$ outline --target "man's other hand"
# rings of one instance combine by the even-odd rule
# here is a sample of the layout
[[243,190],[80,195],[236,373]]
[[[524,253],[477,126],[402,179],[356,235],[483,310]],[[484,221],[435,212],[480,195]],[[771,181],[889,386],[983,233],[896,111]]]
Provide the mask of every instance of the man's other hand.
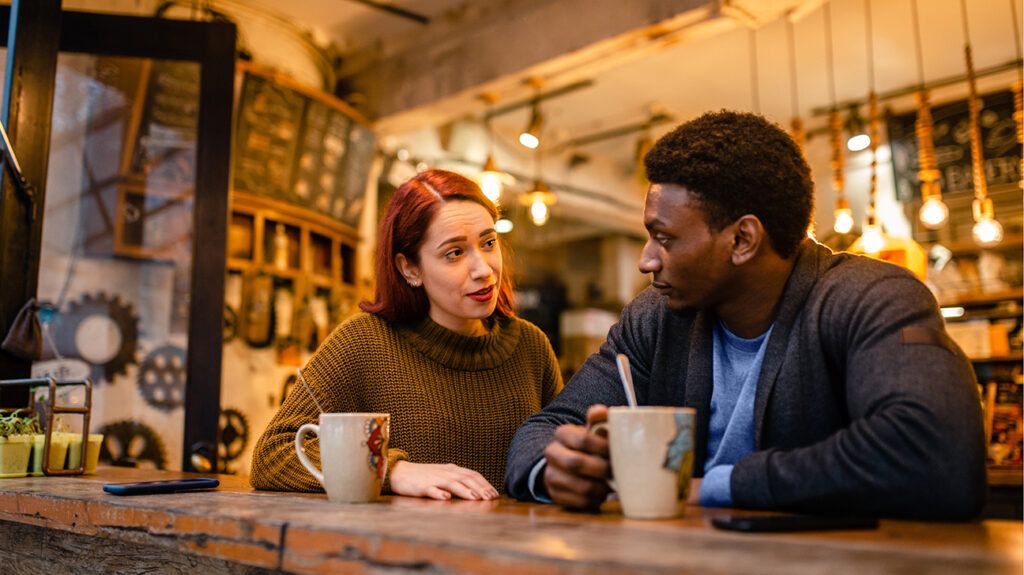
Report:
[[544,481],[548,494],[555,503],[571,509],[596,510],[605,500],[610,490],[606,480],[610,477],[609,450],[607,436],[589,431],[593,425],[607,420],[608,408],[602,404],[589,407],[587,414],[587,427],[576,425],[562,425],[556,429],[553,441],[546,447],[544,454],[547,462],[544,472]]

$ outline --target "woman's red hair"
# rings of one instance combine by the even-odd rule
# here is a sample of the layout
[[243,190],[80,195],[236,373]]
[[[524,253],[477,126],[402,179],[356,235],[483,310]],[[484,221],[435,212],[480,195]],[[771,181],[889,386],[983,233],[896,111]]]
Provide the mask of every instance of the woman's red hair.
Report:
[[[419,252],[430,224],[443,204],[454,201],[469,201],[482,205],[496,221],[498,215],[497,208],[482,192],[475,182],[454,172],[433,169],[421,172],[404,183],[397,189],[380,224],[377,242],[375,302],[364,301],[359,304],[363,311],[376,314],[393,323],[411,323],[420,321],[428,315],[429,303],[424,289],[410,287],[398,270],[395,257],[401,253],[412,263],[419,264]],[[503,262],[496,307],[494,314],[509,317],[515,316],[509,252],[499,241]]]

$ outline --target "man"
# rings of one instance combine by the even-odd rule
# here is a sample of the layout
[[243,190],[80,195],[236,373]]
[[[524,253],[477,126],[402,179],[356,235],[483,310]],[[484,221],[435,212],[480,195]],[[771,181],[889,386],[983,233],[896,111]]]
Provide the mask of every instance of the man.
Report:
[[644,160],[650,184],[643,215],[649,238],[640,256],[640,271],[652,274],[652,286],[627,305],[598,354],[590,357],[556,400],[521,426],[511,446],[507,479],[508,492],[519,499],[549,501],[574,509],[595,509],[607,498],[608,440],[587,430],[607,417],[607,405],[626,404],[613,360],[619,352],[628,355],[640,405],[694,406],[698,415],[696,439],[694,492],[702,505],[937,519],[967,519],[981,511],[986,487],[983,428],[976,381],[969,361],[947,335],[934,298],[919,280],[895,265],[832,251],[806,238],[813,204],[813,186],[803,154],[785,132],[756,115],[721,111],[687,122],[660,139]]

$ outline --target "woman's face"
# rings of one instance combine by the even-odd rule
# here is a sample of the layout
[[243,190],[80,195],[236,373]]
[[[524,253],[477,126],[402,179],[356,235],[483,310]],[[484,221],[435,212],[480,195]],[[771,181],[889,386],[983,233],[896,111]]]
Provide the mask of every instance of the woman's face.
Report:
[[502,269],[502,257],[497,233],[494,228],[494,220],[484,207],[472,201],[451,201],[443,204],[429,226],[419,253],[419,264],[414,264],[400,254],[396,258],[399,269],[410,285],[422,285],[429,302],[429,317],[439,325],[465,335],[481,335],[486,331],[481,320],[490,316],[496,308]]

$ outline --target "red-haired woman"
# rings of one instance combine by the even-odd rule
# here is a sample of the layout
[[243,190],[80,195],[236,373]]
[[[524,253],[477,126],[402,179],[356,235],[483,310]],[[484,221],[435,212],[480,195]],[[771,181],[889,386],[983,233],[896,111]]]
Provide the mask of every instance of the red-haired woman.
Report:
[[[492,499],[503,489],[508,447],[519,424],[553,399],[563,383],[551,345],[541,330],[514,315],[510,275],[495,224],[497,211],[473,181],[452,172],[431,169],[414,176],[397,190],[382,221],[378,238],[375,301],[360,304],[363,312],[343,322],[320,347],[301,372],[324,412],[390,412],[391,432],[384,492],[441,499]],[[256,445],[250,482],[258,489],[317,491],[322,488],[295,457],[294,436],[300,425],[318,420],[318,406],[300,384],[294,388]],[[318,445],[309,441],[307,450],[318,463]]]

